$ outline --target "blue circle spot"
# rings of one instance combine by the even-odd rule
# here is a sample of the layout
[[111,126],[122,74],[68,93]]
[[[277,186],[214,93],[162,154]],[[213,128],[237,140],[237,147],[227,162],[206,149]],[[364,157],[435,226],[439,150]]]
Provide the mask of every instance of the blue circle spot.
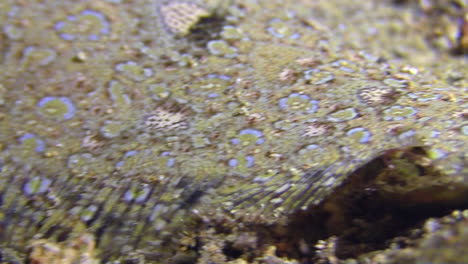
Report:
[[238,145],[240,142],[240,140],[236,138],[235,138],[231,140],[231,143],[234,145]]
[[[318,108],[318,101],[316,100],[311,100],[311,99],[308,95],[296,93],[292,93],[287,97],[285,97],[278,100],[278,105],[280,109],[285,110],[289,109],[292,107],[287,102],[291,99],[297,98],[302,101],[308,101],[308,106],[306,109],[306,113],[311,113],[315,112]],[[290,109],[293,110],[295,109]]]
[[263,137],[263,133],[261,131],[253,129],[244,129],[239,132],[240,135],[248,134],[255,135],[253,136],[257,137],[257,141],[254,143],[258,145],[263,143],[264,141]]
[[319,146],[315,144],[309,144],[311,145],[307,145],[305,149],[310,150],[319,148]]
[[171,154],[169,151],[165,151],[160,154],[161,157],[168,157],[170,158],[167,159],[166,164],[167,167],[171,167],[174,166],[175,162],[175,158],[172,157],[169,157]]
[[211,93],[206,96],[209,98],[217,98],[218,96],[219,95],[215,92]]
[[169,167],[170,167],[174,166],[175,162],[175,158],[169,158],[166,162],[166,166]]
[[23,187],[23,191],[28,195],[32,195],[44,193],[48,190],[49,187],[52,182],[49,179],[38,176],[31,178]]
[[367,143],[369,142],[371,137],[371,133],[367,130],[365,128],[359,127],[358,128],[354,128],[349,130],[346,134],[347,136],[351,136],[357,133],[361,133],[361,137],[359,139],[359,143]]
[[[72,33],[66,33],[61,30],[66,28],[68,23],[74,23],[79,22],[78,17],[88,16],[92,16],[97,19],[100,23],[99,27],[99,34],[106,35],[110,33],[110,23],[102,13],[92,10],[83,10],[79,15],[75,16],[67,16],[66,20],[55,23],[54,28],[55,30],[60,32],[59,35],[62,39],[70,41],[76,39],[78,36],[78,34]],[[99,40],[99,36],[92,33],[86,36],[88,40],[93,41]]]
[[43,152],[45,149],[45,145],[43,141],[35,136],[35,135],[31,133],[27,133],[19,138],[19,142],[23,143],[26,140],[31,139],[35,139],[36,147],[33,149],[37,152]]
[[254,157],[250,155],[248,155],[245,157],[246,163],[246,167],[249,168],[253,166],[255,161]]
[[70,99],[66,97],[57,97],[49,96],[41,99],[38,103],[38,107],[43,107],[49,102],[56,100],[58,100],[66,106],[68,111],[62,115],[63,119],[71,119],[75,114],[75,112],[76,110],[74,105]]
[[231,159],[228,161],[228,165],[231,167],[235,167],[238,163],[237,159]]
[[128,151],[122,156],[121,160],[116,163],[115,166],[116,167],[118,168],[123,166],[126,158],[137,154],[138,152],[134,150],[130,150],[132,151]]

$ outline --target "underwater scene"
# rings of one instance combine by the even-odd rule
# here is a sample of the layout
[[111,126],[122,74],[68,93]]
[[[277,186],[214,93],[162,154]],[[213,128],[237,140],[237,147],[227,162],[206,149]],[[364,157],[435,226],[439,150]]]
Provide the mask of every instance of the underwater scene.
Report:
[[61,264],[191,264],[327,264],[468,263],[468,0],[97,0],[0,0],[0,263]]

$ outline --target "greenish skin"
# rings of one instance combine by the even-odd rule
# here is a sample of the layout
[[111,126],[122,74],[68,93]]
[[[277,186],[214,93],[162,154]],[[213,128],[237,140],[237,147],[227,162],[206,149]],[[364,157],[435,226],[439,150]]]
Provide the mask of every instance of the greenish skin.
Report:
[[[206,9],[227,16],[225,30],[205,46],[195,46],[189,36],[176,36],[167,29],[156,12],[157,1],[134,1],[130,4],[110,1],[30,1],[25,8],[8,0],[0,2],[0,24],[4,27],[0,42],[2,63],[0,76],[2,109],[0,124],[1,167],[0,246],[6,250],[18,251],[18,259],[23,258],[27,247],[33,239],[43,237],[52,241],[62,240],[65,233],[92,232],[98,239],[98,256],[110,261],[137,251],[161,262],[173,252],[171,236],[182,230],[193,209],[205,212],[221,209],[231,213],[257,212],[278,219],[321,202],[355,170],[390,149],[421,146],[426,148],[430,162],[439,175],[414,188],[422,188],[440,185],[464,189],[468,188],[467,153],[467,68],[462,60],[447,63],[461,78],[450,82],[437,71],[446,66],[436,65],[411,69],[407,61],[420,62],[431,50],[417,41],[405,40],[412,32],[388,13],[389,6],[385,3],[355,5],[344,1],[315,4],[310,1],[237,1],[230,3],[207,1]],[[38,102],[45,97],[70,98],[71,107],[56,100],[43,106]],[[380,16],[387,16],[389,26],[362,22]],[[307,130],[316,125],[325,129],[317,135]],[[366,35],[363,31],[372,25],[376,31],[375,35]],[[279,76],[288,68],[294,73],[286,79]],[[390,31],[398,33],[392,39],[382,38]],[[343,23],[363,27],[344,29]],[[384,63],[371,53],[388,59]],[[391,59],[397,53],[403,60]],[[303,63],[305,58],[312,58],[313,62]]]

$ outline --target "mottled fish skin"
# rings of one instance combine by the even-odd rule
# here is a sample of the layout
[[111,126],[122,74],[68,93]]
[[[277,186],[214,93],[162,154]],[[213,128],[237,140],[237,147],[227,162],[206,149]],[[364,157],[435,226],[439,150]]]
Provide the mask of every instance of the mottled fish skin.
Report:
[[[195,204],[200,196],[208,196],[207,200],[227,210],[245,209],[285,215],[319,203],[353,171],[387,150],[411,146],[424,146],[433,165],[445,179],[444,184],[467,185],[467,81],[449,83],[430,71],[409,66],[399,61],[385,61],[363,49],[336,24],[304,22],[306,11],[314,13],[314,4],[288,2],[289,13],[285,14],[283,5],[274,1],[234,1],[221,33],[202,46],[192,47],[185,28],[179,35],[169,32],[157,12],[158,1],[134,1],[130,4],[116,1],[29,1],[26,7],[12,0],[0,3],[0,22],[5,33],[0,40],[2,53],[0,135],[0,247],[18,251],[21,259],[32,240],[43,237],[52,241],[65,240],[68,233],[90,232],[96,236],[99,256],[106,260],[113,260],[136,251],[159,256],[166,254],[168,237],[181,228],[193,207],[208,208],[214,204]],[[177,1],[192,4],[208,11],[225,3]],[[463,76],[468,76],[466,67],[459,69]],[[343,37],[343,41],[333,40],[335,35]]]

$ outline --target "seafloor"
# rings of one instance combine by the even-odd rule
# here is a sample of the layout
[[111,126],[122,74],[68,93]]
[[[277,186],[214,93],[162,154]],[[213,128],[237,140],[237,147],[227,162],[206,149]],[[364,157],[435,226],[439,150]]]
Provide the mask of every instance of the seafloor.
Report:
[[44,264],[135,263],[214,264],[349,263],[468,263],[468,65],[468,0],[325,0],[0,0],[0,262]]

